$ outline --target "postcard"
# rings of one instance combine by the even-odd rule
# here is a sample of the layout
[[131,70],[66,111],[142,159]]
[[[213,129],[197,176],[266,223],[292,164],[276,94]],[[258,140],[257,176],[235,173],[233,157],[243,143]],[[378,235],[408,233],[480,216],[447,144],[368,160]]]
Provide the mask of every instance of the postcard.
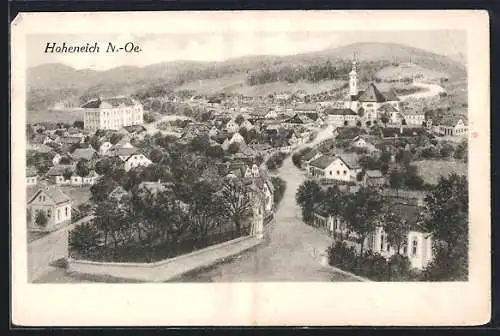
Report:
[[309,326],[328,325],[421,326],[478,325],[489,322],[490,314],[489,32],[487,11],[217,11],[191,12],[20,13],[11,24],[12,290],[13,323],[24,326],[188,325]]

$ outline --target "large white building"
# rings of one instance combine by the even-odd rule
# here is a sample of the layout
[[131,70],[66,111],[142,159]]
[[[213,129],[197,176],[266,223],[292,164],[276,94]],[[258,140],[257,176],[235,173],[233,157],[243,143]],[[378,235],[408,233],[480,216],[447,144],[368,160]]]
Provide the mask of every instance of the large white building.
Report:
[[143,124],[143,106],[137,101],[129,97],[114,97],[112,98],[102,98],[91,100],[86,103],[81,107],[84,109],[84,128],[93,131],[100,129],[104,129],[117,130],[125,126]]

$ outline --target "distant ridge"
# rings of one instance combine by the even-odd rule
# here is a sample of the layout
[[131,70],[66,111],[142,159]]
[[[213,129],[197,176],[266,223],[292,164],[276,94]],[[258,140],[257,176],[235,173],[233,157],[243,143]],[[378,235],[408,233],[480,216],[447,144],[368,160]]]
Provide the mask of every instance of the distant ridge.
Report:
[[188,81],[195,81],[208,79],[215,80],[223,76],[233,76],[239,80],[232,83],[235,87],[239,85],[244,85],[244,79],[247,73],[270,66],[303,65],[312,65],[328,61],[350,61],[355,53],[360,61],[365,62],[385,60],[386,61],[406,62],[410,60],[421,67],[455,76],[466,77],[465,65],[449,57],[405,45],[389,43],[355,43],[334,48],[330,48],[319,51],[286,56],[254,55],[235,58],[218,62],[177,61],[154,64],[143,67],[129,66],[121,66],[103,71],[89,70],[91,69],[78,70],[66,65],[58,63],[45,64],[27,69],[28,99],[35,102],[30,106],[50,105],[62,97],[72,96],[78,98],[85,94],[90,88],[92,92],[102,92],[107,95],[128,94],[132,93],[139,89],[154,85],[166,86],[171,84],[175,87],[185,84],[185,80],[178,80],[188,74]]

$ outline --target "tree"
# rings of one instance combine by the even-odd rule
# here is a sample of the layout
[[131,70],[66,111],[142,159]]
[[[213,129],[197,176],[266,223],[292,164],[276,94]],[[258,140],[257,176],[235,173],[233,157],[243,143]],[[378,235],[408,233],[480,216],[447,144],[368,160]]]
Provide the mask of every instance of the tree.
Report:
[[70,180],[73,174],[72,170],[71,170],[67,168],[67,169],[64,170],[63,175],[64,179],[66,180]]
[[124,244],[124,240],[126,239],[125,231],[130,221],[126,218],[126,214],[116,201],[107,199],[96,204],[95,215],[93,222],[97,230],[101,231],[103,235],[103,246],[104,252],[107,257],[113,256],[113,261],[116,257],[116,253],[119,246]]
[[156,120],[155,116],[151,113],[147,113],[147,112],[143,114],[144,122],[147,123],[152,123],[156,121]]
[[271,176],[271,182],[273,186],[274,190],[273,197],[273,202],[275,206],[276,207],[281,201],[284,195],[284,193],[286,189],[286,181],[281,178],[277,176],[273,176],[272,178]]
[[250,215],[252,202],[249,188],[240,181],[235,179],[225,180],[221,193],[225,212],[231,218],[235,226],[237,233],[240,234],[242,222],[246,217]]
[[391,171],[389,175],[389,184],[391,188],[396,189],[397,197],[399,196],[398,193],[400,188],[401,189],[405,184],[405,176],[403,172],[402,173],[399,169],[395,169]]
[[435,257],[433,262],[425,272],[427,277],[431,280],[466,280],[468,276],[468,200],[468,182],[465,175],[459,175],[454,173],[448,176],[448,178],[441,177],[436,187],[429,193],[425,199],[424,226],[428,232],[432,234],[434,253]]
[[241,114],[239,115],[235,118],[235,122],[239,125],[241,125],[245,120],[245,119]]
[[[190,201],[189,214],[189,221],[191,222],[194,229],[201,237],[204,242],[207,242],[210,232],[214,232],[218,226],[224,224],[225,219],[224,204],[225,200],[221,198],[221,195],[217,193],[215,188],[210,181],[205,180],[195,183],[192,187],[193,196]],[[234,218],[240,216],[239,212]],[[233,215],[238,211],[233,211]],[[235,222],[239,222],[237,218]]]
[[446,158],[450,156],[453,153],[454,149],[452,145],[446,143],[442,145],[440,149],[440,153],[441,157]]
[[37,210],[36,212],[35,219],[35,223],[39,226],[44,227],[46,226],[48,222],[48,218],[44,211],[40,210]]
[[207,156],[220,159],[224,156],[224,151],[220,145],[213,145],[208,147],[206,152]]
[[110,138],[109,142],[113,145],[116,145],[123,137],[123,135],[119,133],[113,133]]
[[232,154],[236,154],[239,150],[239,146],[240,147],[238,142],[235,142],[231,143],[228,147],[228,153]]
[[106,175],[104,175],[93,185],[92,185],[90,189],[91,195],[91,201],[96,204],[102,202],[108,198],[109,193],[113,191],[118,185],[116,182]]
[[307,223],[311,221],[312,219],[314,207],[316,204],[322,200],[322,192],[320,187],[317,182],[308,180],[299,186],[296,195],[296,201],[298,205],[302,208],[302,216],[303,220]]
[[93,223],[82,223],[84,224],[77,225],[74,229],[69,231],[68,238],[68,252],[70,257],[73,257],[85,259],[90,259],[95,256],[94,251],[98,248],[101,237],[101,233],[96,227]]
[[210,145],[209,142],[210,140],[208,134],[199,134],[192,139],[190,143],[190,146],[193,151],[198,151],[203,153],[207,150]]
[[334,187],[329,187],[326,192],[323,199],[323,204],[325,207],[329,215],[333,216],[337,216],[340,215],[341,210],[343,203],[343,197],[344,197],[342,193],[339,189],[338,186],[332,186]]
[[259,152],[255,158],[255,164],[259,167],[261,166],[264,161],[264,157]]
[[84,121],[80,120],[76,120],[75,122],[74,120],[73,127],[77,128],[84,129]]
[[361,119],[364,115],[364,108],[360,107],[362,108],[359,108],[358,113],[358,115]]
[[383,218],[383,228],[387,235],[387,240],[390,245],[396,247],[396,253],[400,255],[400,249],[404,247],[407,240],[407,235],[410,229],[410,227],[406,219],[403,219],[400,215],[396,213],[391,211],[391,209],[386,209]]
[[153,163],[157,163],[162,162],[162,161],[164,157],[163,151],[162,151],[159,149],[155,148],[150,152],[149,157]]
[[389,121],[389,118],[385,112],[383,113],[382,113],[380,117],[380,120],[384,125],[386,128]]
[[382,213],[383,200],[380,194],[375,190],[371,188],[365,188],[363,187],[357,192],[346,197],[346,199],[342,214],[343,219],[347,222],[348,226],[359,236],[360,250],[360,255],[363,255],[364,242],[367,236],[374,231]]
[[83,177],[87,176],[89,173],[90,172],[89,161],[85,159],[82,159],[78,161],[75,171],[78,176]]
[[247,138],[248,140],[248,132],[250,132],[246,129],[248,128],[242,127],[240,127],[239,132],[240,135],[245,139],[246,143],[248,143]]

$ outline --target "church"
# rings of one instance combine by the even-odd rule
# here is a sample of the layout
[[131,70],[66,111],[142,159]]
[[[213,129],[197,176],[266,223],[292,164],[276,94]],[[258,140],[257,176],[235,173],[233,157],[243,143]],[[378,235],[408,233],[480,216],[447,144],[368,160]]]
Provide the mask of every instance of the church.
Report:
[[390,122],[395,123],[400,123],[401,119],[399,99],[393,90],[382,91],[373,83],[370,84],[366,90],[359,90],[359,80],[357,72],[357,65],[354,59],[351,72],[349,74],[349,96],[345,104],[349,108],[353,111],[356,112],[360,119],[372,122],[380,119],[383,113],[385,112]]

